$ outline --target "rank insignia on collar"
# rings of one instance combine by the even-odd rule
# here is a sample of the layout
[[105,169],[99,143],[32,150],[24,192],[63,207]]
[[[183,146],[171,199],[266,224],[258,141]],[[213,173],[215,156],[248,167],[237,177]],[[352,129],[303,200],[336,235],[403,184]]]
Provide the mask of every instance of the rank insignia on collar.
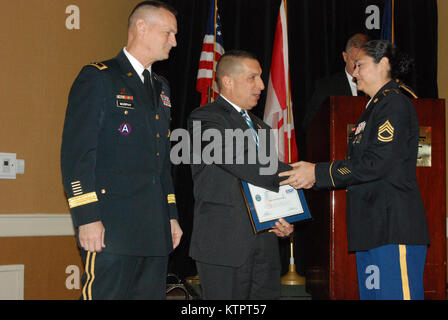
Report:
[[171,107],[171,105],[170,98],[164,94],[163,90],[160,96],[163,103],[166,107]]
[[378,140],[382,142],[389,142],[393,141],[394,133],[394,128],[389,121],[388,119],[384,124],[379,127],[378,134]]
[[90,65],[95,67],[102,71],[103,70],[107,69],[108,67],[108,66],[102,63],[94,62],[90,64]]

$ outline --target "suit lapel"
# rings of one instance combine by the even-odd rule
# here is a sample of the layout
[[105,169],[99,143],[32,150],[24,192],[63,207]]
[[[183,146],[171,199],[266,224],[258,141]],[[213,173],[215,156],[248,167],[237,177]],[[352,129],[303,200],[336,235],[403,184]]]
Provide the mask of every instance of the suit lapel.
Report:
[[[224,106],[227,111],[229,112],[230,116],[239,128],[246,130],[249,128],[247,123],[246,122],[246,121],[238,111],[229,103],[223,98],[220,95],[215,101],[215,103],[218,103]],[[266,125],[263,121],[254,115],[249,111],[248,110],[248,114],[253,123],[255,130],[262,129],[270,129],[270,127]]]
[[220,96],[218,96],[218,97],[215,101],[215,103],[222,105],[226,110],[229,113],[230,117],[238,128],[244,129],[244,130],[248,128],[248,126],[246,122],[243,118],[241,114],[228,102],[225,99]]

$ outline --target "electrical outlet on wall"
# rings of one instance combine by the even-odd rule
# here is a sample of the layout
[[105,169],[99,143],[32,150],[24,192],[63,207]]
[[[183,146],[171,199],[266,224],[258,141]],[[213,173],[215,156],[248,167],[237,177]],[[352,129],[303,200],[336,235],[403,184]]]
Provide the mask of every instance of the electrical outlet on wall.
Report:
[[16,179],[16,174],[24,174],[24,160],[18,159],[16,159],[16,154],[12,153],[0,153],[0,179]]

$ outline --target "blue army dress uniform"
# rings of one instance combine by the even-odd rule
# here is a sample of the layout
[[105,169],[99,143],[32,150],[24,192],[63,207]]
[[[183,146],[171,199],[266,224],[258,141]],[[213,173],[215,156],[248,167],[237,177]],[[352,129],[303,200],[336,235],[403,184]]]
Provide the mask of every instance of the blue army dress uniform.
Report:
[[[116,58],[100,63],[94,63],[83,68],[71,88],[64,127],[61,157],[63,181],[75,227],[101,220],[105,228],[105,248],[99,254],[86,252],[81,248],[85,261],[86,271],[83,277],[83,297],[88,299],[98,297],[108,299],[109,283],[100,281],[96,269],[100,267],[99,256],[118,255],[124,257],[161,257],[165,260],[173,249],[170,224],[170,219],[178,219],[171,173],[170,152],[170,91],[167,83],[157,76],[153,74],[154,97],[152,102],[144,85],[122,50]],[[119,288],[124,292],[114,293],[114,297],[127,298],[126,288]],[[164,270],[159,270],[157,276],[164,277],[163,284],[165,284],[166,262]],[[120,274],[111,274],[112,281],[120,281]],[[146,288],[137,289],[142,291]]]
[[[392,80],[385,85],[372,99],[350,135],[346,159],[329,163],[317,163],[315,168],[316,180],[315,188],[338,188],[347,187],[347,217],[348,249],[357,253],[358,277],[361,299],[406,299],[423,298],[423,272],[429,236],[425,212],[416,177],[416,169],[419,135],[418,118],[413,104],[400,90],[399,84]],[[369,275],[368,268],[373,266],[380,267],[380,283],[372,285],[366,282]]]

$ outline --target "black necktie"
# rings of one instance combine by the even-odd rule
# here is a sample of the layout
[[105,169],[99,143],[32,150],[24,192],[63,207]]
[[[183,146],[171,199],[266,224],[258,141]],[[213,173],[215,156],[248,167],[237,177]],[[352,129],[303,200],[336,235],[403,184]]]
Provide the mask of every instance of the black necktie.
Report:
[[154,95],[151,78],[150,72],[146,69],[142,72],[144,79],[144,85],[148,93],[149,98],[151,102],[151,106],[153,109],[155,105],[154,100]]

